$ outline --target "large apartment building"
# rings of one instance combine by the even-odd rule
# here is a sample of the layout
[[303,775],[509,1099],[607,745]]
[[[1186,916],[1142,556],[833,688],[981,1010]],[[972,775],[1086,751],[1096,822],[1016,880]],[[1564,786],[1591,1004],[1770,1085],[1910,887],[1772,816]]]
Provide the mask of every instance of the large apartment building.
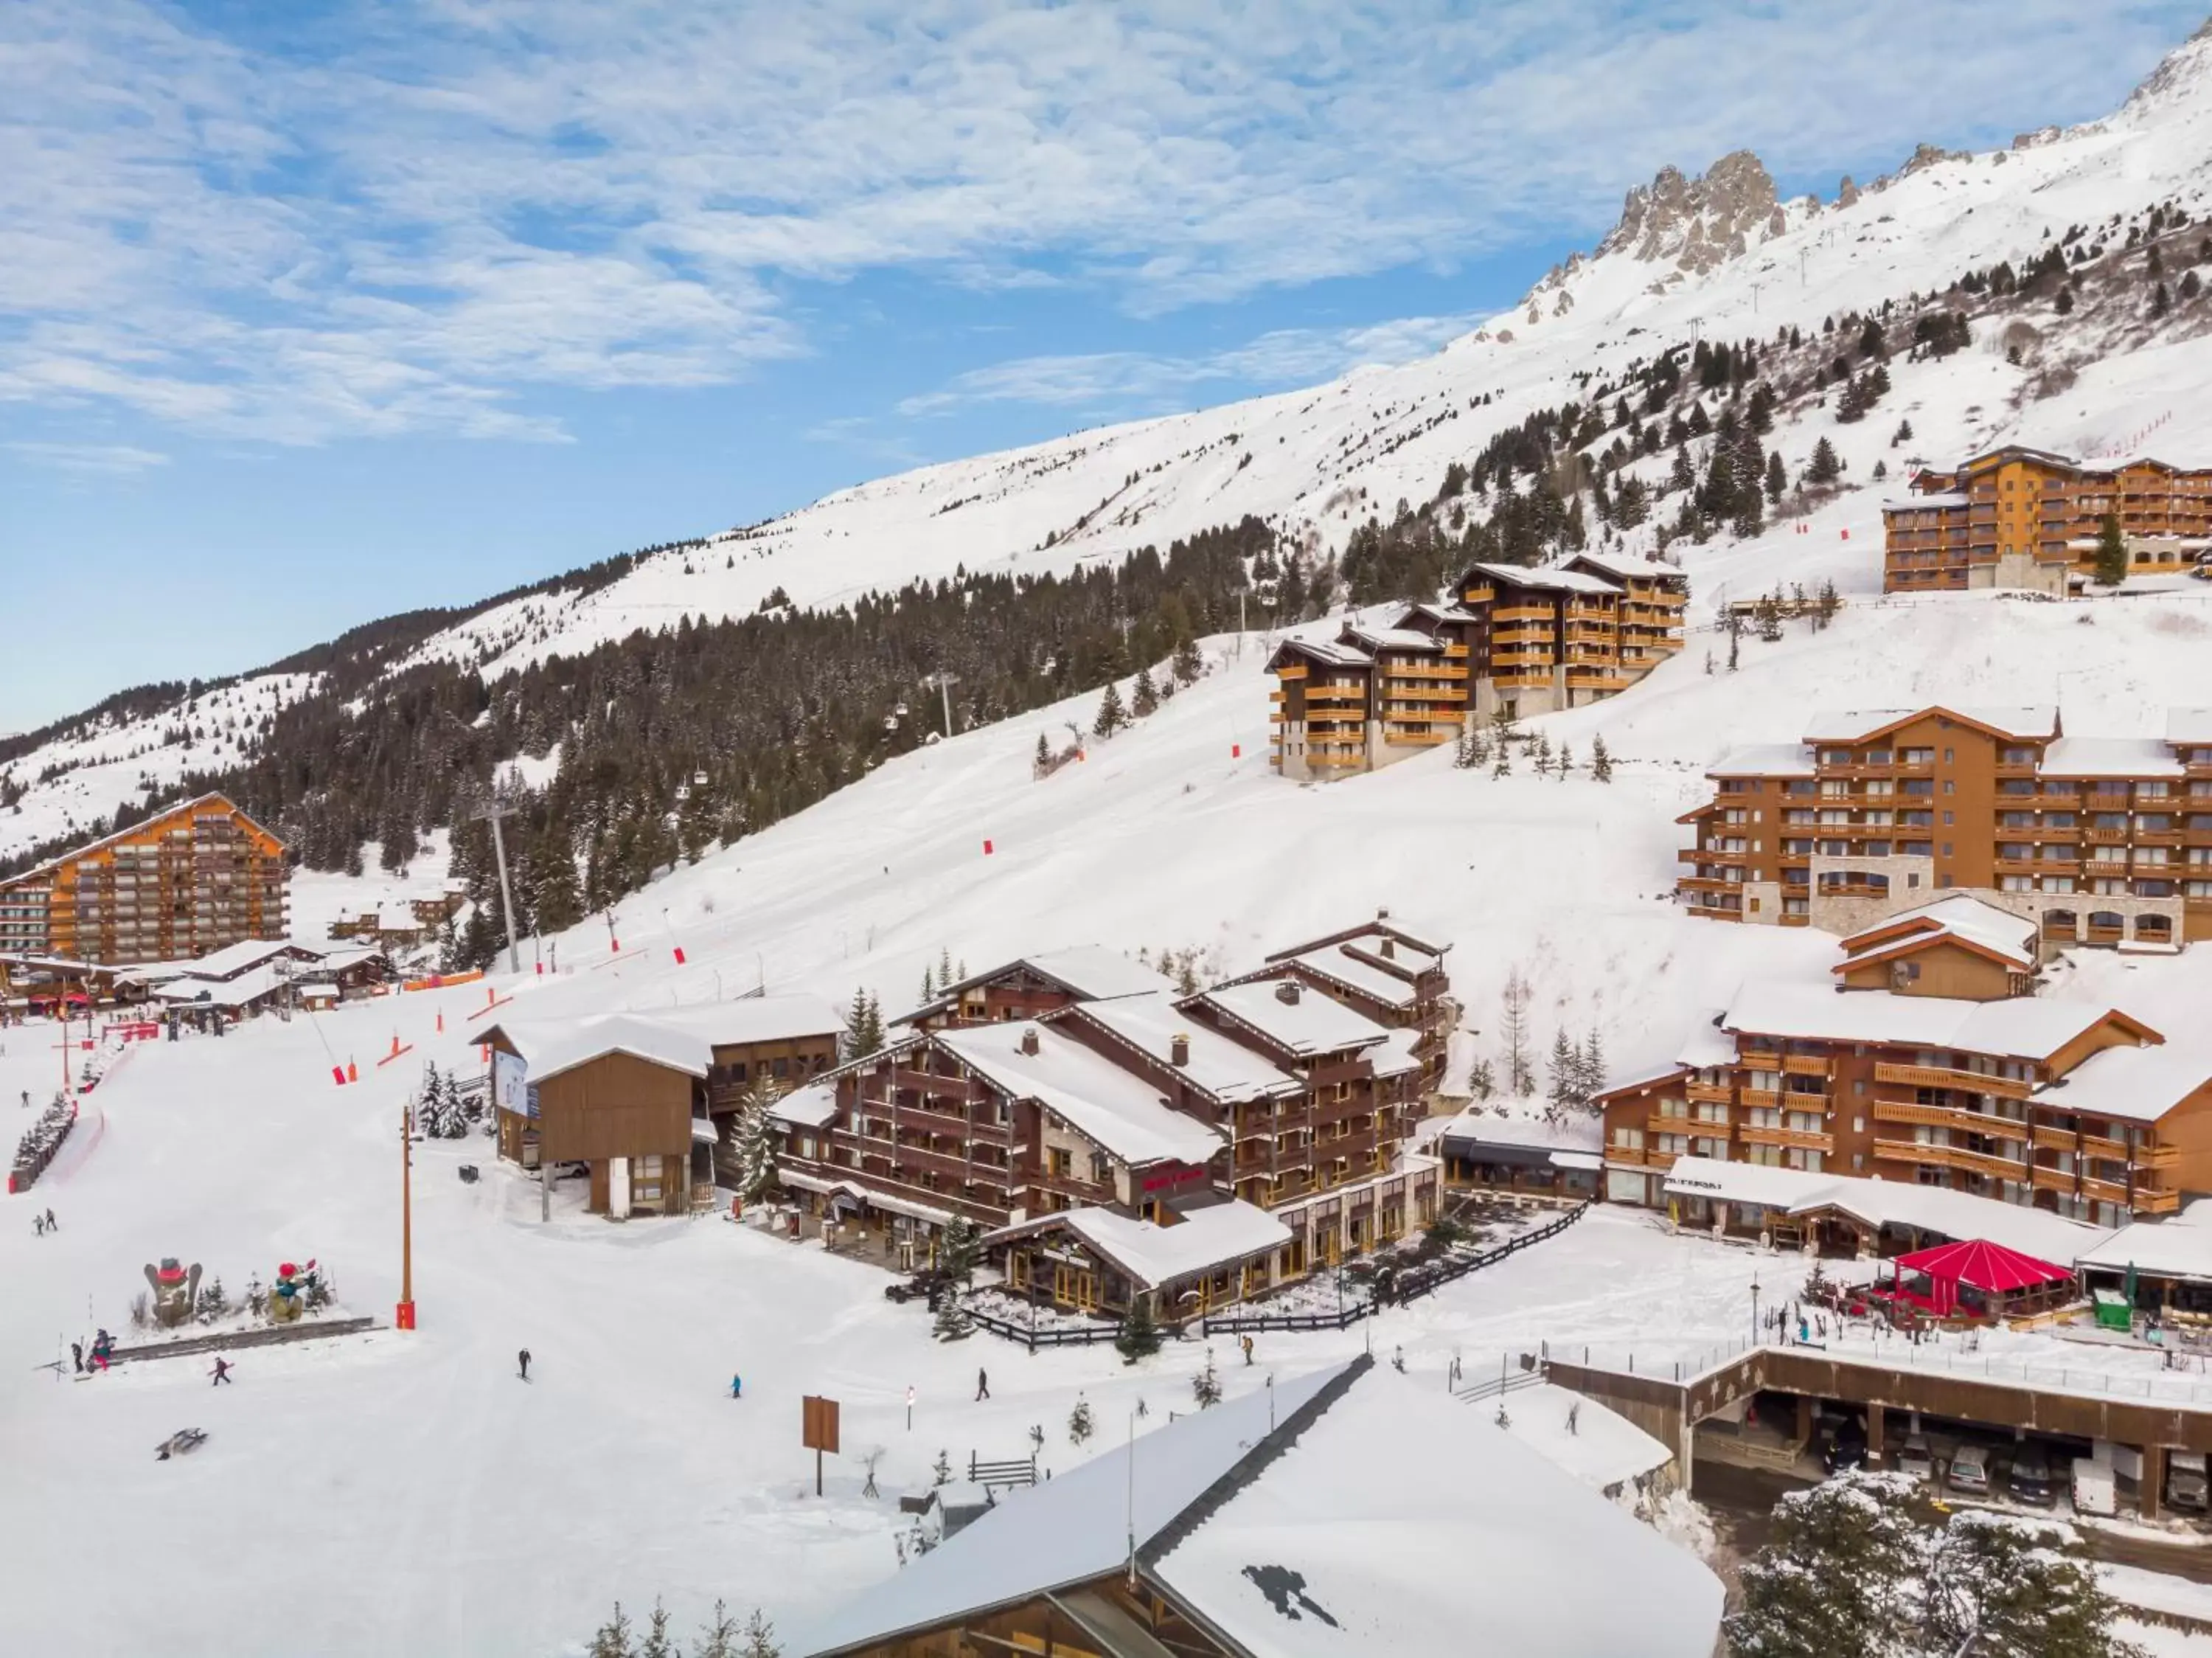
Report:
[[1913,592],[1989,588],[2025,588],[2063,594],[2070,576],[2092,574],[2101,524],[2108,515],[2118,516],[2134,573],[2172,573],[2188,566],[2212,541],[2212,469],[2184,469],[2149,457],[2090,463],[2015,444],[1970,457],[1954,471],[1923,470],[1914,476],[1909,495],[1884,503],[1886,592]]
[[1979,1001],[1891,990],[1844,991],[1800,984],[1748,986],[1726,1011],[1697,1029],[1674,1063],[1602,1094],[1606,1195],[1613,1201],[1663,1206],[1668,1170],[1684,1156],[1885,1179],[2024,1204],[2107,1227],[2177,1210],[2184,1194],[2212,1187],[2212,1045],[2200,1039],[2172,1045],[2142,1021],[2100,1003],[2025,997]]
[[2174,710],[2163,739],[2066,737],[2056,708],[1931,708],[1820,716],[1801,743],[1741,749],[1709,768],[1715,797],[1679,820],[1696,830],[1677,891],[1695,914],[1719,919],[1852,931],[1883,917],[1963,890],[2039,924],[2045,950],[2086,943],[2160,948],[2212,937],[2212,710]]
[[817,1217],[879,1230],[885,1259],[905,1267],[927,1264],[954,1218],[981,1225],[1014,1287],[1082,1312],[1121,1312],[1133,1295],[1156,1296],[1162,1317],[1221,1305],[1392,1239],[1434,1218],[1440,1192],[1438,1165],[1410,1146],[1421,1112],[1417,1031],[1387,1027],[1291,977],[1219,986],[1189,997],[1159,988],[1068,1000],[1051,1012],[921,1027],[779,1103],[779,1179]]
[[211,792],[0,882],[0,952],[21,952],[103,965],[130,965],[197,958],[242,941],[283,938],[286,935],[289,872],[284,844],[223,796]]
[[1626,555],[1584,553],[1540,569],[1477,562],[1461,575],[1449,603],[1412,605],[1387,626],[1348,622],[1334,641],[1285,639],[1271,659],[1273,764],[1284,775],[1307,780],[1372,770],[1456,739],[1471,715],[1487,717],[1502,709],[1517,716],[1582,705],[1625,689],[1681,647],[1681,616],[1687,597],[1686,576],[1674,566]]

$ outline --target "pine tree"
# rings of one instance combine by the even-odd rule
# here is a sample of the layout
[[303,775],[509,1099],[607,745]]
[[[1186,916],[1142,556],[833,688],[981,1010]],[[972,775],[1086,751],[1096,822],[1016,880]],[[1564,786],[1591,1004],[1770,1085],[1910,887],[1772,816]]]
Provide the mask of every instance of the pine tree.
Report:
[[1765,473],[1765,492],[1769,504],[1779,504],[1787,486],[1786,472],[1779,451],[1769,454]]
[[926,963],[921,982],[921,1005],[927,1005],[936,999],[937,992],[934,978],[934,972],[933,965]]
[[1590,774],[1592,781],[1607,784],[1612,781],[1613,771],[1610,754],[1601,733],[1594,736],[1590,764]]
[[1593,1096],[1603,1091],[1607,1085],[1607,1060],[1599,1031],[1595,1023],[1582,1048],[1582,1083],[1577,1103],[1588,1106]]
[[1563,1027],[1555,1033],[1555,1039],[1548,1062],[1549,1084],[1547,1100],[1555,1111],[1571,1102],[1577,1084],[1577,1058]]
[[2167,314],[2171,308],[2171,296],[2166,283],[2161,281],[2155,285],[2149,308],[2149,314],[2153,319],[2161,318]]
[[981,1253],[981,1230],[975,1222],[957,1216],[945,1228],[939,1253],[938,1268],[945,1280],[964,1289],[969,1285]]
[[2117,586],[2125,579],[2129,570],[2129,552],[2117,514],[2109,512],[2101,519],[2094,560],[2094,578],[2104,586]]
[[2202,283],[2197,272],[2192,269],[2183,276],[2178,288],[2178,296],[2185,302],[2195,300],[2202,291]]
[[[782,1658],[782,1649],[775,1641],[773,1626],[760,1608],[756,1607],[751,1613],[744,1631],[744,1644],[738,1658]],[[695,1658],[704,1658],[704,1655],[695,1655]]]
[[1159,1350],[1162,1338],[1152,1313],[1150,1296],[1140,1292],[1133,1294],[1115,1345],[1127,1364],[1132,1364]]
[[1148,667],[1140,669],[1135,680],[1130,712],[1136,718],[1146,717],[1158,709],[1160,700]]
[[1109,738],[1129,722],[1120,695],[1116,680],[1108,680],[1092,728],[1093,735],[1103,739]]
[[1552,766],[1553,753],[1547,734],[1539,732],[1537,739],[1534,767],[1539,777],[1548,776]]
[[1206,1351],[1205,1367],[1193,1377],[1194,1397],[1200,1409],[1209,1408],[1221,1401],[1223,1392],[1215,1366],[1212,1351],[1210,1346]]
[[1843,469],[1839,458],[1828,438],[1822,436],[1816,443],[1806,476],[1808,482],[1817,485],[1834,483],[1841,475]]
[[941,1343],[963,1339],[974,1332],[974,1320],[957,1290],[949,1288],[939,1295],[937,1312],[933,1328],[933,1337]]
[[1079,1448],[1093,1435],[1095,1429],[1093,1412],[1087,1399],[1079,1394],[1068,1419],[1067,1430],[1072,1443]]
[[771,1111],[781,1091],[775,1078],[764,1070],[757,1074],[740,1099],[732,1131],[736,1190],[745,1203],[757,1202],[775,1183],[778,1175],[775,1159],[779,1133]]
[[631,1627],[619,1601],[616,1601],[611,1618],[596,1632],[587,1649],[587,1658],[635,1658],[635,1651],[630,1642]]
[[668,1631],[669,1616],[657,1599],[644,1641],[639,1649],[638,1658],[681,1658],[672,1641]]
[[1775,1508],[1771,1540],[1741,1567],[1742,1607],[1724,1621],[1729,1650],[1740,1658],[1822,1658],[1828,1654],[1907,1655],[1915,1651],[1911,1594],[1922,1566],[1923,1547],[1908,1483],[1902,1476],[1851,1473],[1787,1496]]
[[1176,646],[1170,666],[1174,679],[1181,685],[1188,686],[1201,675],[1204,670],[1203,659],[1194,638],[1185,636]]
[[1571,746],[1563,740],[1557,754],[1556,764],[1557,774],[1561,781],[1566,781],[1573,769],[1573,759]]
[[1818,594],[1816,615],[1819,625],[1824,627],[1832,623],[1841,604],[1840,597],[1832,579],[1824,581]]
[[1892,439],[1892,447],[1895,448],[1913,438],[1913,430],[1909,419],[1901,420]]
[[1051,761],[1051,751],[1045,734],[1039,732],[1033,765],[1034,771],[1041,775],[1048,770]]
[[2058,315],[2064,316],[2071,314],[2076,306],[2072,287],[2063,287],[2058,290],[2054,302],[2054,309]]
[[1963,1651],[1971,1637],[1975,1653],[2035,1655],[2037,1658],[2113,1658],[2139,1650],[2118,1640],[2112,1631],[2121,1611],[2100,1585],[2085,1547],[2069,1527],[1972,1509],[1954,1512],[1935,1542],[1926,1575],[1926,1629],[1938,1651]]
[[694,1642],[691,1658],[743,1658],[737,1644],[742,1631],[734,1619],[730,1617],[724,1603],[718,1600],[714,1606],[711,1620],[702,1624]]
[[1782,636],[1781,607],[1774,594],[1763,594],[1757,602],[1754,612],[1754,620],[1759,637],[1765,643],[1778,643]]
[[964,977],[964,967],[956,976],[954,961],[950,954],[949,946],[941,946],[937,974],[939,993],[950,992]]
[[1469,1078],[1469,1091],[1477,1100],[1486,1100],[1492,1097],[1497,1090],[1494,1068],[1487,1058],[1477,1058],[1471,1068]]
[[952,1470],[948,1451],[941,1448],[932,1466],[933,1484],[939,1488],[951,1481]]

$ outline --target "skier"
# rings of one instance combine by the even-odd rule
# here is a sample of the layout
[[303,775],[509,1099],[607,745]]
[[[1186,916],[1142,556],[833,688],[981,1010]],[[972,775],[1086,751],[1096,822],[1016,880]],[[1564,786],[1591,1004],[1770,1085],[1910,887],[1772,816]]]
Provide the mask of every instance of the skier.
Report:
[[35,1212],[33,1214],[34,1234],[42,1238],[46,1231],[46,1224],[42,1216]]
[[730,1396],[734,1399],[741,1399],[741,1375],[733,1374],[732,1380]]
[[530,1350],[524,1347],[518,1354],[520,1377],[526,1382],[529,1379],[529,1368],[531,1362]]
[[231,1381],[229,1373],[233,1367],[222,1356],[217,1356],[212,1374],[213,1377],[212,1386],[229,1384]]
[[51,1232],[58,1229],[58,1224],[53,1212],[50,1207],[46,1210],[44,1216],[46,1230]]
[[70,1345],[72,1355],[74,1372],[80,1375],[85,1371],[84,1349],[82,1342],[72,1342]]
[[976,1394],[975,1398],[977,1402],[987,1400],[991,1397],[988,1387],[987,1372],[979,1367]]

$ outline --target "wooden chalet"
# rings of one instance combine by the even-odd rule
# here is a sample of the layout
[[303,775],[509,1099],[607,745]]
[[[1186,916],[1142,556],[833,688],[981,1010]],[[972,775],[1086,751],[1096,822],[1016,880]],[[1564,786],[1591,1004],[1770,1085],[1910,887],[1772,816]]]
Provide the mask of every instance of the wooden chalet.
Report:
[[1416,1031],[1413,1053],[1421,1064],[1419,1087],[1429,1091],[1441,1084],[1455,1006],[1451,1001],[1444,958],[1451,945],[1440,935],[1411,929],[1382,909],[1375,920],[1270,953],[1262,967],[1231,983],[1291,978],[1384,1026]]
[[1831,968],[1841,988],[1990,1001],[2031,993],[2039,966],[2039,928],[2035,921],[1964,894],[1894,916],[1843,940],[1844,958]]
[[1173,991],[1174,984],[1162,974],[1117,952],[1097,946],[1077,946],[1021,958],[939,989],[936,998],[892,1022],[927,1030],[1035,1018],[1079,1002]]

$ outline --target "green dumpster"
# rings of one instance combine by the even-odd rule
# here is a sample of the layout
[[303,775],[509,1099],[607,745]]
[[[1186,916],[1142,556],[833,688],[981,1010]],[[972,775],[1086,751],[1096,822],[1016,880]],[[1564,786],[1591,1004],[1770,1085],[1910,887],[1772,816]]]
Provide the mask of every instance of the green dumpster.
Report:
[[2124,1295],[2118,1290],[2098,1288],[2093,1294],[2096,1323],[2100,1327],[2124,1332],[2131,1329],[2131,1310]]

